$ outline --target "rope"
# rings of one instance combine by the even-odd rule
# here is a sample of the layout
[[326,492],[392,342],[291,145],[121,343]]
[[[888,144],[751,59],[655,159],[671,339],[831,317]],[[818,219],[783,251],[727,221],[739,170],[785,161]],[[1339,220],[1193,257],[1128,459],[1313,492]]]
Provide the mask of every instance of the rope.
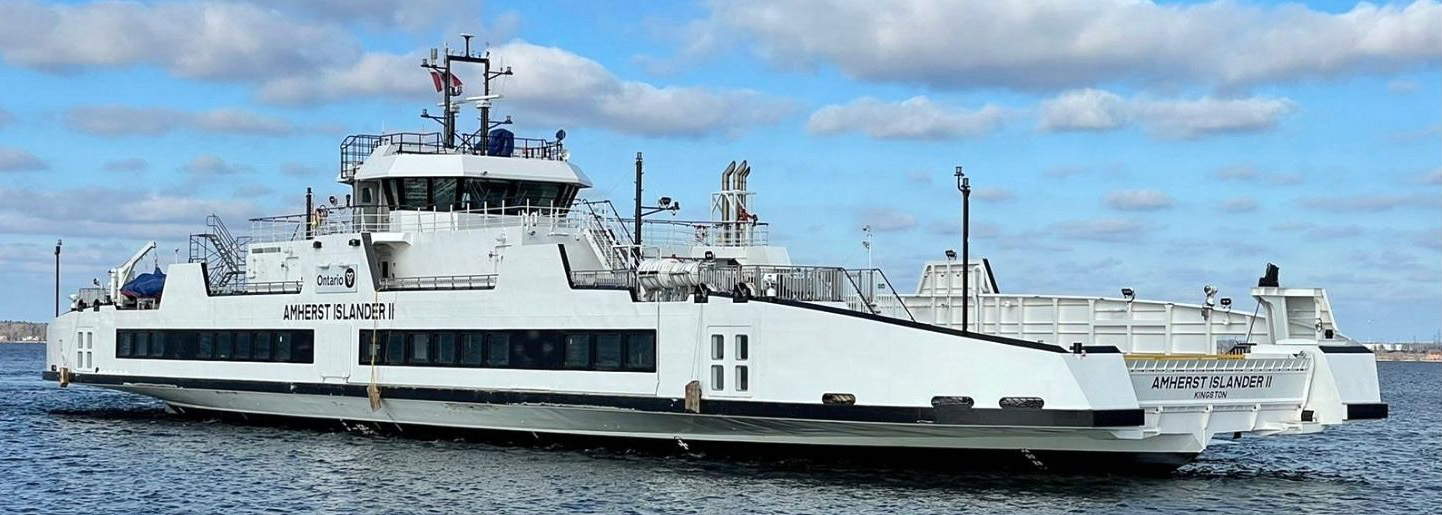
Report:
[[[379,351],[378,340],[378,331],[379,319],[373,319],[373,326],[370,350],[370,369],[369,382],[366,390],[372,412],[377,411],[381,408],[381,392],[377,382],[377,356]],[[379,290],[373,292],[373,301],[379,304]]]

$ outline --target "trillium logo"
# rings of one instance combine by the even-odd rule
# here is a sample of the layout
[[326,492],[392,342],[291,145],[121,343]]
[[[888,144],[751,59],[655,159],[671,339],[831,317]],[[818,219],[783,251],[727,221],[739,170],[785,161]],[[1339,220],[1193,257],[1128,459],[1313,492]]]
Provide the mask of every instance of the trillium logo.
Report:
[[355,269],[352,267],[346,267],[344,274],[344,286],[348,289],[352,289],[355,287],[356,275]]

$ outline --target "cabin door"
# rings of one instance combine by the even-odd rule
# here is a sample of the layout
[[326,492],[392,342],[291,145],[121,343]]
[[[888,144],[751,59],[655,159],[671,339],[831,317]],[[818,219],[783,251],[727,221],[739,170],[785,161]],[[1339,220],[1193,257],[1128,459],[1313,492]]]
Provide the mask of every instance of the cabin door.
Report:
[[[358,362],[359,347],[351,343],[347,335],[336,335],[339,337],[315,342],[315,362],[323,383],[345,383],[349,377],[350,364]],[[316,335],[327,334],[321,331],[316,331]]]
[[751,334],[751,326],[728,325],[726,326],[708,326],[702,351],[707,359],[703,360],[705,367],[701,372],[704,394],[708,397],[724,397],[743,398],[752,396],[752,380],[755,373]]

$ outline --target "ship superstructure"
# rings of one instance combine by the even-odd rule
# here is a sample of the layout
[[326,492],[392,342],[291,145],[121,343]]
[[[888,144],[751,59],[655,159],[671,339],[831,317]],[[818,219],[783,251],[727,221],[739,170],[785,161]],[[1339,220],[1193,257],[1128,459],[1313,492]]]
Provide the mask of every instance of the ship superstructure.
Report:
[[[634,216],[624,217],[608,202],[582,199],[591,182],[572,161],[561,131],[551,140],[517,138],[491,119],[490,79],[505,74],[468,48],[426,60],[443,100],[440,132],[348,136],[342,144],[338,179],[351,193],[308,203],[302,214],[254,219],[248,235],[236,237],[215,217],[192,240],[189,262],[169,265],[160,291],[127,291],[146,248],[114,272],[109,287],[82,290],[50,327],[46,378],[152,395],[178,411],[217,411],[376,423],[683,441],[813,446],[987,451],[1035,466],[1175,468],[1200,453],[1216,435],[1308,433],[1351,421],[1384,417],[1373,355],[1341,334],[1323,289],[1281,287],[1275,266],[1251,290],[1257,310],[1236,310],[1210,286],[1199,304],[1116,298],[1003,293],[987,259],[928,262],[914,293],[899,294],[880,270],[794,264],[786,248],[771,244],[748,182],[750,163],[726,165],[707,221],[646,220],[645,212],[675,209],[670,198],[648,208],[640,200],[641,155],[636,156],[638,188]],[[465,62],[484,67],[484,94],[463,99],[451,67]],[[457,114],[464,105],[477,106],[482,122],[472,134],[457,131]]]

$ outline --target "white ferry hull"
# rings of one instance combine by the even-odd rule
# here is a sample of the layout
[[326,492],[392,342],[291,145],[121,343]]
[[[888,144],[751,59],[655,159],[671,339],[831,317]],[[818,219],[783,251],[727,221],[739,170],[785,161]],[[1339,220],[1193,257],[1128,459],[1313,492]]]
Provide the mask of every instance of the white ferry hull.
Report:
[[[1189,435],[1166,435],[1143,439],[1120,439],[1115,430],[1105,428],[986,426],[857,422],[675,413],[653,413],[617,408],[575,406],[486,404],[402,399],[385,399],[381,410],[372,411],[366,397],[180,388],[166,385],[126,384],[105,387],[161,399],[179,413],[212,412],[374,424],[383,427],[419,426],[472,430],[537,433],[547,435],[678,441],[686,445],[725,444],[752,444],[814,448],[846,448],[872,452],[933,450],[940,451],[1004,451],[1026,461],[1008,460],[1043,469],[1068,467],[1075,453],[1100,453],[1099,459],[1119,459],[1118,466],[1146,466],[1135,471],[1169,470],[1192,460],[1206,445]],[[958,467],[985,466],[979,463],[956,463]],[[1067,456],[1066,464],[1050,457]]]

